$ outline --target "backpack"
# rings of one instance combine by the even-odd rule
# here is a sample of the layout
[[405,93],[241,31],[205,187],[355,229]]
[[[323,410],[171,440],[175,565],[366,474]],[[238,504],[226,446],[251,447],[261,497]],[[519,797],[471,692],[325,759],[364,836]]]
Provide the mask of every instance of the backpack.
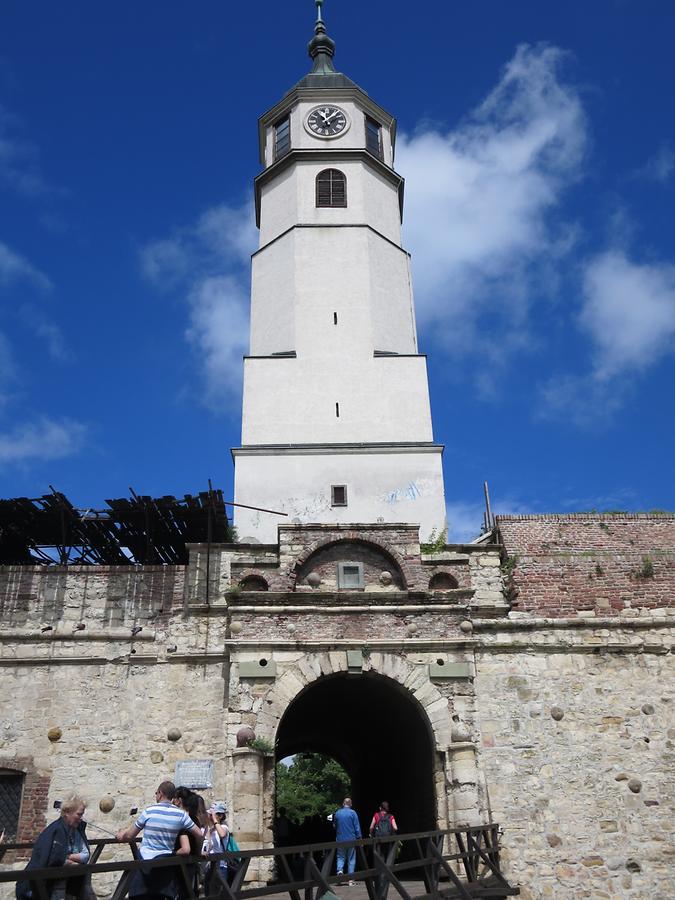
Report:
[[394,831],[391,820],[391,814],[387,813],[381,812],[373,832],[375,837],[388,837],[394,834]]

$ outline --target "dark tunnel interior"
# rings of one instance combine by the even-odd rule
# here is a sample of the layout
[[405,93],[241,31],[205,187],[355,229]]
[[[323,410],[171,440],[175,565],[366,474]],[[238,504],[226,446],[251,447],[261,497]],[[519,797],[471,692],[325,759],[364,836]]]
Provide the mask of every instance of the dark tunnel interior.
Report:
[[389,679],[374,673],[349,674],[344,673],[326,677],[313,683],[293,701],[282,718],[277,734],[277,760],[302,752],[315,752],[334,757],[351,776],[353,807],[359,816],[364,837],[368,837],[368,826],[381,801],[388,800],[401,834],[436,829],[436,809],[433,772],[434,752],[429,723],[421,707],[406,690]]

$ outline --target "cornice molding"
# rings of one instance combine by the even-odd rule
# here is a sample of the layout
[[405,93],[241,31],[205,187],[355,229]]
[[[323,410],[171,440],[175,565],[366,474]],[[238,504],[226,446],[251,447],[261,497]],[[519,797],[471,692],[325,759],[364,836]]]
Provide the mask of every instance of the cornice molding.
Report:
[[359,160],[365,163],[391,183],[398,190],[399,210],[401,222],[403,221],[404,188],[405,184],[404,178],[378,158],[364,148],[346,148],[331,147],[318,149],[292,149],[282,157],[255,177],[254,182],[256,225],[260,227],[261,192],[262,186],[273,180],[291,166],[300,161],[327,161],[339,166],[339,160]]

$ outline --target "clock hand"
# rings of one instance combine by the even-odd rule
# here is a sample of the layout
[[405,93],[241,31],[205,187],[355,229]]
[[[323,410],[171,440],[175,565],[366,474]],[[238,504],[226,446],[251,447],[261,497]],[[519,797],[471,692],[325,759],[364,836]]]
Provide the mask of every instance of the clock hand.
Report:
[[325,123],[329,123],[331,119],[335,117],[340,111],[339,110],[335,110],[332,114],[325,118]]

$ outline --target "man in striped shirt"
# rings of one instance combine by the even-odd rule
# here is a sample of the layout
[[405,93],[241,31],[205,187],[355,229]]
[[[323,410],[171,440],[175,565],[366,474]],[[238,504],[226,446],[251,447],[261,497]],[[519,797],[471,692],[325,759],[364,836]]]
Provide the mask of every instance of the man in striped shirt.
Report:
[[203,838],[202,832],[185,811],[171,804],[176,789],[171,781],[163,781],[155,793],[156,803],[149,806],[140,814],[134,824],[117,832],[116,837],[118,841],[132,841],[143,830],[143,836],[139,854],[144,860],[174,853],[178,836],[180,832],[192,833],[200,843]]

